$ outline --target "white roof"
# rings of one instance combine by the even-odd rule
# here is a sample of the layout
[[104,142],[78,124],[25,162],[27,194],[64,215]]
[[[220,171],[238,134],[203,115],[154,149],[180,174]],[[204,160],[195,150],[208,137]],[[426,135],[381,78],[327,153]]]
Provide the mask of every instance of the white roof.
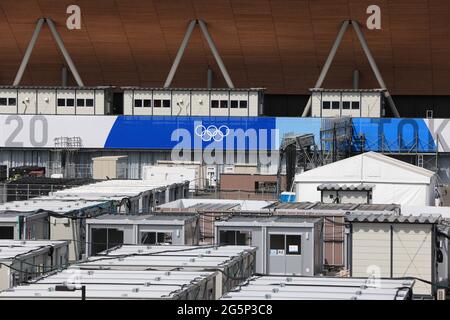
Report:
[[442,206],[437,207],[435,206],[414,206],[402,205],[401,208],[401,214],[404,215],[420,216],[423,215],[439,215],[443,218],[446,219],[450,219],[450,207]]
[[318,277],[272,276],[255,276],[222,297],[221,300],[265,300],[269,299],[274,300],[404,300],[408,298],[408,294],[410,290],[414,285],[414,280],[371,279],[363,278],[340,278]]
[[373,152],[369,152],[361,154],[301,173],[295,176],[295,183],[302,183],[309,182],[322,183],[389,183],[426,184],[430,184],[432,178],[435,174],[433,172],[381,154]]
[[29,254],[36,255],[41,253],[47,251],[49,247],[58,247],[63,246],[68,244],[64,241],[51,241],[17,240],[0,240],[0,260],[12,260],[20,256]]
[[214,208],[219,209],[222,204],[224,207],[230,208],[230,210],[240,210],[244,211],[259,210],[268,206],[274,203],[274,201],[251,200],[217,199],[202,199],[196,198],[194,199],[181,199],[164,204],[158,206],[158,208],[165,209],[180,209],[195,208],[201,210],[207,210],[208,207],[214,210]]
[[152,268],[162,270],[164,269],[183,268],[183,270],[214,270],[225,267],[230,263],[242,258],[244,256],[255,252],[256,248],[247,246],[160,246],[124,245],[115,250],[109,250],[97,256],[91,257],[85,262],[77,264],[74,268],[91,268],[93,267],[101,269],[114,268],[112,269],[143,270]]
[[195,272],[175,271],[171,272],[157,271],[128,271],[106,270],[86,270],[68,269],[35,281],[31,284],[18,286],[4,291],[0,293],[0,299],[81,299],[81,291],[55,291],[56,285],[86,285],[86,299],[172,299],[176,298],[185,291],[212,278],[216,272]]
[[71,212],[80,210],[84,210],[98,206],[106,205],[107,203],[104,201],[87,201],[83,200],[73,201],[66,201],[47,199],[44,197],[37,199],[33,199],[21,201],[8,202],[0,205],[0,219],[1,217],[1,212],[5,211],[28,212],[40,210],[45,210],[63,214]]
[[62,190],[57,191],[51,194],[52,196],[62,198],[68,197],[84,199],[101,198],[111,199],[108,197],[118,197],[120,198],[137,196],[143,192],[149,191],[162,188],[166,188],[171,185],[179,183],[185,183],[185,181],[173,179],[169,181],[162,181],[154,179],[156,180],[109,180]]

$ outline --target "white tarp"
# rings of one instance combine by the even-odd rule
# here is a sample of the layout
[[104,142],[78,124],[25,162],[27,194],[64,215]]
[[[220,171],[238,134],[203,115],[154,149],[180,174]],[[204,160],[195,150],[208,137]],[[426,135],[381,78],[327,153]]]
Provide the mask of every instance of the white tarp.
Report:
[[316,189],[320,184],[334,184],[345,185],[368,184],[373,185],[372,198],[372,203],[379,204],[388,204],[393,203],[397,204],[419,206],[434,205],[434,196],[435,176],[433,172],[383,155],[372,152],[369,152],[364,154],[355,156],[296,175],[295,179],[296,187],[296,201],[310,201],[312,202],[321,200],[321,192]]

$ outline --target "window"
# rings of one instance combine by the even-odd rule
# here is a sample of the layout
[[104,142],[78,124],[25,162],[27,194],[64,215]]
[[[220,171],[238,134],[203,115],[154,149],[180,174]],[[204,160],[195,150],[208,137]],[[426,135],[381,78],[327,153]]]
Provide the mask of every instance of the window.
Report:
[[301,255],[301,235],[294,235],[274,234],[270,234],[270,255]]
[[341,108],[346,109],[350,109],[350,102],[346,101],[343,102],[343,107]]
[[138,108],[142,107],[142,100],[139,100],[135,99],[135,107]]
[[94,100],[92,99],[86,99],[86,104],[85,102],[86,107],[93,107],[94,105]]
[[250,231],[239,231],[231,230],[223,231],[223,230],[219,232],[219,241],[220,245],[251,245],[252,240],[251,233]]
[[0,106],[7,106],[7,98],[0,98]]
[[172,233],[168,232],[141,232],[141,244],[146,244],[150,245],[157,244],[172,244]]
[[121,230],[109,228],[93,228],[91,231],[91,254],[96,254],[105,250],[107,250],[123,243],[123,231]]
[[220,103],[220,108],[228,108],[228,101],[226,100],[221,100]]
[[1,226],[0,229],[0,239],[5,240],[14,239],[14,227],[6,226]]
[[170,108],[171,106],[171,101],[169,100],[163,100],[163,107],[166,108]]
[[69,107],[73,107],[74,105],[74,101],[75,103],[74,99],[67,99],[66,102],[66,106]]
[[352,110],[359,110],[360,108],[360,103],[358,101],[354,101],[353,103],[352,101]]
[[256,181],[255,184],[255,192],[265,192],[274,193],[276,192],[276,188],[277,182],[265,181]]
[[238,108],[239,104],[239,101],[235,100],[231,100],[230,105],[231,108]]
[[16,106],[17,103],[16,98],[8,98],[8,105],[11,106]]
[[325,109],[331,109],[331,102],[328,101],[324,101],[322,104],[322,108]]
[[64,99],[58,99],[57,102],[58,107],[65,107],[66,105],[66,100]]
[[271,234],[270,237],[270,255],[284,255],[285,253],[285,235]]
[[160,108],[162,104],[162,101],[160,100],[154,100],[154,106],[153,104],[154,108]]
[[335,109],[340,109],[340,105],[339,101],[333,101],[332,104],[332,109],[337,110]]
[[85,100],[83,99],[77,99],[77,107],[84,107],[85,105]]
[[241,100],[243,101],[240,101],[240,103],[239,107],[242,108],[247,108],[248,104],[249,103],[245,100]]
[[147,108],[151,108],[151,100],[149,99],[145,99],[143,103],[143,106]]
[[211,100],[211,108],[219,108],[219,101],[217,100]]
[[301,236],[299,235],[286,235],[286,245],[287,253],[285,254],[292,255],[301,255]]

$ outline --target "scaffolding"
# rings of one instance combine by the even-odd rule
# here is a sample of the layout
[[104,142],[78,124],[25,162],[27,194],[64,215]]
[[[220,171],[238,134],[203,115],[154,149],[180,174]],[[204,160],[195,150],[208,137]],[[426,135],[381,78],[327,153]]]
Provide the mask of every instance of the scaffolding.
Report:
[[333,118],[323,119],[322,122],[320,134],[321,150],[321,158],[322,160],[321,165],[323,165],[338,161],[349,157],[352,155],[353,135],[353,127],[351,118],[345,117],[340,118]]
[[54,147],[53,151],[55,154],[53,162],[49,163],[49,169],[50,175],[58,175],[61,177],[68,178],[89,177],[89,173],[81,173],[77,170],[79,166],[75,164],[76,159],[75,159],[78,152],[82,146],[82,139],[79,137],[58,137],[54,139]]

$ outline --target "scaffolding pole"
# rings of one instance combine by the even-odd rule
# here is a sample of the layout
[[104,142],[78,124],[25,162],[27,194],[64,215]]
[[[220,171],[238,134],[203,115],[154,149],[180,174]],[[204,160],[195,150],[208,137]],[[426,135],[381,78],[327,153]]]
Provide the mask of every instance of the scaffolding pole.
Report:
[[[315,85],[315,88],[320,88],[322,85],[325,78],[334,59],[337,51],[342,41],[343,37],[345,33],[348,28],[350,21],[346,19],[342,24],[341,28],[333,45],[326,61],[322,69],[318,79]],[[305,108],[303,112],[302,117],[306,117],[309,113],[311,108],[312,101],[311,97],[310,97]]]
[[188,26],[184,37],[181,44],[168,75],[164,85],[164,89],[170,87],[183,55],[196,24],[196,20],[192,20]]
[[360,43],[363,49],[371,67],[381,88],[385,90],[384,94],[393,113],[395,117],[401,117],[390,94],[385,83],[376,63],[368,46],[363,34],[357,21],[352,21],[352,25],[356,33]]
[[37,22],[34,32],[25,53],[20,66],[12,86],[16,86],[20,85],[22,78],[29,61],[31,55],[38,38],[45,20],[44,18],[40,18]]

